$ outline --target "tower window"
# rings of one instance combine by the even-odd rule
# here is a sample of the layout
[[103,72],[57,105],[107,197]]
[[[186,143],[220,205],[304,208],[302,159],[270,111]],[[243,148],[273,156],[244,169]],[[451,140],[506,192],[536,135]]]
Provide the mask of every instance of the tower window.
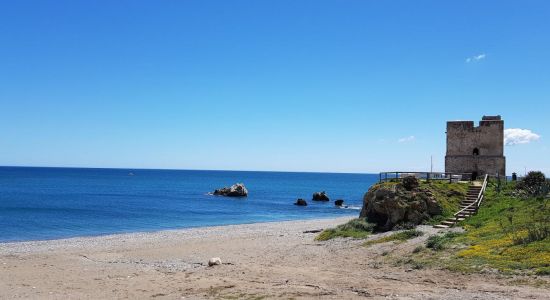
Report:
[[478,156],[479,154],[479,149],[478,148],[474,148],[473,153],[474,156]]

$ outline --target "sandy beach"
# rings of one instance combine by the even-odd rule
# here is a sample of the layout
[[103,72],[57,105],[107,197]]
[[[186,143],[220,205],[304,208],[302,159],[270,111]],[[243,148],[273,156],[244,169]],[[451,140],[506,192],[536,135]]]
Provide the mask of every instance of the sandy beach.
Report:
[[[360,245],[361,241],[338,239],[326,242],[314,242],[315,233],[306,232],[332,227],[349,219],[341,218],[225,226],[68,239],[0,244],[0,299],[110,299],[119,298],[142,299],[351,299],[368,297],[380,299],[542,299],[548,296],[548,290],[524,285],[515,285],[521,279],[493,274],[470,275],[430,269],[414,270],[385,263],[383,253],[389,253],[393,256],[409,252],[426,239],[427,235],[400,244],[388,243],[366,248]],[[220,257],[223,265],[208,267],[207,261],[213,257]],[[421,225],[421,230],[432,233],[435,229]]]

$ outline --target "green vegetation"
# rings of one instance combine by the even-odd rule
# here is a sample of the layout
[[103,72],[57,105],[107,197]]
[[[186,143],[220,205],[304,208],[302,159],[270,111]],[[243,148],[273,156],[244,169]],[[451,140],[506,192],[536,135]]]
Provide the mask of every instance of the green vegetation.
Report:
[[373,232],[375,225],[367,222],[366,218],[359,218],[351,220],[347,223],[340,225],[335,228],[325,230],[319,234],[316,238],[317,241],[324,241],[332,239],[338,237],[346,237],[358,239],[363,239],[369,236]]
[[391,235],[381,238],[365,242],[363,245],[366,246],[370,246],[376,244],[384,243],[394,241],[399,242],[403,242],[407,240],[415,238],[423,235],[423,232],[420,231],[415,229],[410,229],[412,230],[407,230],[395,233]]
[[433,217],[427,224],[438,224],[443,220],[453,216],[460,208],[460,204],[465,197],[467,193],[469,185],[468,183],[450,183],[446,181],[437,181],[433,180],[429,182],[421,181],[420,188],[429,190],[442,207],[443,211],[442,215]]
[[519,183],[517,187],[515,183],[502,184],[500,193],[496,190],[498,185],[492,181],[488,187],[484,201],[478,214],[462,222],[463,227],[467,230],[464,234],[454,234],[450,233],[442,236],[433,236],[428,239],[426,245],[432,251],[419,251],[413,254],[414,260],[427,264],[441,266],[453,270],[472,272],[490,269],[499,271],[503,273],[524,273],[542,275],[550,275],[550,200],[547,195],[531,196],[525,193],[518,193],[518,189],[524,189],[524,183]]
[[547,195],[550,191],[550,183],[542,172],[538,171],[531,171],[517,185],[517,189],[524,192],[526,194],[531,197],[542,198]]
[[406,190],[410,191],[415,189],[418,188],[420,184],[418,179],[415,177],[413,176],[409,176],[402,179],[402,183]]
[[438,251],[445,249],[453,240],[455,238],[461,235],[460,233],[450,232],[443,235],[437,235],[431,236],[427,239],[426,244],[426,248],[428,248],[433,250]]
[[[520,182],[498,182],[494,180],[489,182],[481,208],[477,214],[460,223],[465,229],[465,233],[450,233],[428,237],[425,246],[418,246],[406,257],[399,258],[395,263],[409,265],[414,268],[439,267],[462,272],[498,271],[505,274],[532,274],[542,276],[550,276],[550,183],[542,173],[532,173]],[[468,188],[468,184],[431,181],[433,182],[420,181],[418,191],[428,191],[436,198],[443,208],[443,215],[430,221],[436,223],[438,218],[446,218],[456,212]],[[336,237],[366,238],[373,230],[374,226],[363,219],[356,219],[346,224],[325,231],[318,236],[316,240],[326,240]],[[366,242],[364,246],[393,241],[404,241],[418,236],[415,230],[407,230],[379,239]],[[390,187],[397,184],[397,182],[382,183]]]
[[[429,224],[434,224],[438,223],[442,220],[451,216],[459,209],[460,203],[464,198],[468,189],[468,183],[450,183],[446,181],[439,181],[433,180],[429,182],[421,180],[418,186],[419,191],[425,191],[432,194],[435,199],[439,202],[443,210],[442,216],[436,216],[427,222]],[[320,233],[316,238],[317,241],[324,241],[339,237],[361,239],[365,238],[372,234],[375,228],[375,224],[370,223],[365,219],[358,218],[332,229],[327,229]],[[379,184],[387,188],[400,184],[399,182],[392,181]],[[412,181],[411,186],[416,184]],[[406,225],[400,228],[405,229]]]
[[[443,210],[442,214],[434,217],[426,223],[431,224],[439,224],[441,221],[450,217],[459,210],[460,204],[467,194],[469,183],[459,182],[455,182],[451,183],[446,180],[434,180],[428,181],[420,179],[418,189],[421,191],[429,191],[441,206]],[[387,188],[390,188],[400,183],[400,181],[390,181],[379,184]],[[408,182],[407,185],[414,185],[414,182]]]

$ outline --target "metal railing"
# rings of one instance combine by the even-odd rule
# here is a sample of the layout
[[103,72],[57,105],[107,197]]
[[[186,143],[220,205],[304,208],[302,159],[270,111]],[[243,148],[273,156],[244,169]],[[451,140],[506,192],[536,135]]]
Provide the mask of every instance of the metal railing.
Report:
[[475,201],[454,214],[455,219],[455,223],[457,223],[459,218],[459,215],[465,215],[466,210],[471,210],[473,207],[474,211],[470,214],[474,215],[478,213],[477,212],[484,198],[484,194],[487,186],[488,180],[489,175],[485,175],[484,178],[482,186]]
[[472,173],[460,173],[438,172],[406,172],[394,171],[392,172],[383,172],[379,173],[379,182],[398,181],[404,178],[411,176],[415,177],[419,179],[424,179],[428,181],[433,180],[439,180],[452,182],[463,181],[465,177],[468,182],[472,180]]

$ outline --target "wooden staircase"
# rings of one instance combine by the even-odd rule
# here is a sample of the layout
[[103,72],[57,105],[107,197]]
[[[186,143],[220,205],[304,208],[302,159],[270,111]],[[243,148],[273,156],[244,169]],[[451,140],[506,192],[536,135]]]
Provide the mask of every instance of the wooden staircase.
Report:
[[443,221],[439,224],[434,226],[436,228],[448,228],[452,227],[459,222],[464,220],[469,217],[476,214],[483,199],[485,190],[487,185],[487,180],[488,176],[486,175],[482,183],[478,182],[473,182],[469,188],[467,194],[465,198],[461,203],[461,208],[454,216]]

